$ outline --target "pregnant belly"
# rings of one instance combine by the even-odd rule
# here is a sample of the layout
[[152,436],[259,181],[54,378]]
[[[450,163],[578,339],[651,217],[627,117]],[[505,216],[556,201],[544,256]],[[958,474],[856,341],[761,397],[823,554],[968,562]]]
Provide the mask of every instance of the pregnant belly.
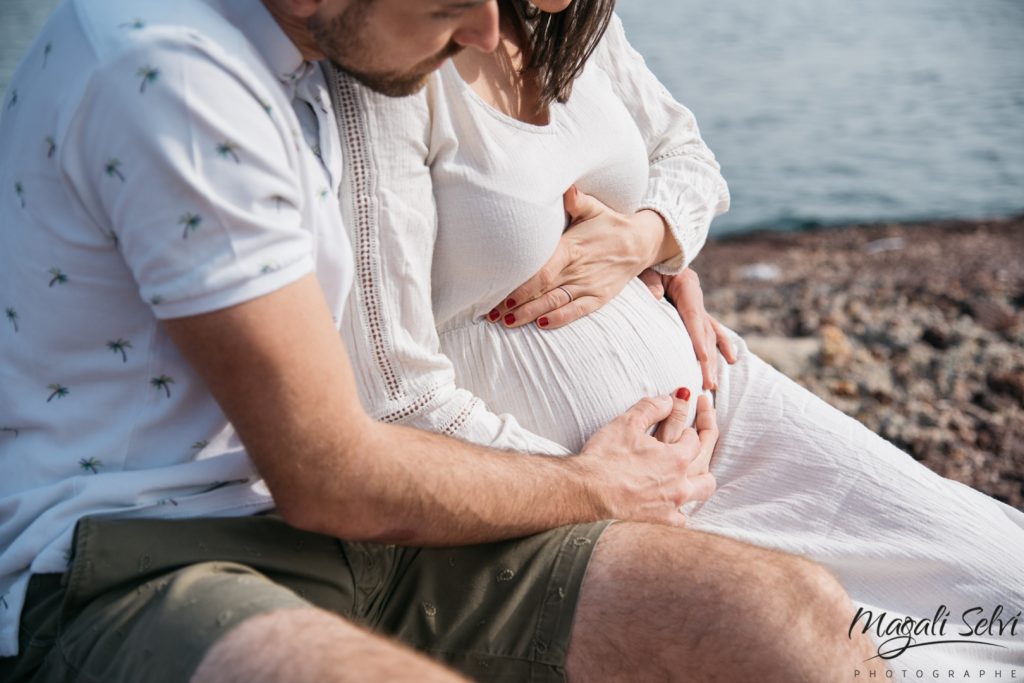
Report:
[[[656,301],[640,280],[633,280],[618,297],[588,316],[558,330],[542,330],[533,325],[512,329],[486,322],[477,322],[440,334],[441,349],[454,363],[456,384],[483,399],[491,412],[513,414],[523,426],[576,452],[591,435],[644,396],[669,393],[685,385],[696,397],[701,385],[701,373],[688,334],[674,309],[664,301]],[[695,412],[695,400],[690,407],[690,422]]]

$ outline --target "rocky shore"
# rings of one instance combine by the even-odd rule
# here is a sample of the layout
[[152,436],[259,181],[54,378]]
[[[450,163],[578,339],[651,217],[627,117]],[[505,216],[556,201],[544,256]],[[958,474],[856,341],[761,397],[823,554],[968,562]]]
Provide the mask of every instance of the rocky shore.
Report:
[[710,241],[693,266],[702,280],[708,310],[746,338],[755,352],[835,406],[852,415],[942,475],[965,483],[1024,510],[1024,216],[1009,219],[870,225],[792,233],[760,233]]

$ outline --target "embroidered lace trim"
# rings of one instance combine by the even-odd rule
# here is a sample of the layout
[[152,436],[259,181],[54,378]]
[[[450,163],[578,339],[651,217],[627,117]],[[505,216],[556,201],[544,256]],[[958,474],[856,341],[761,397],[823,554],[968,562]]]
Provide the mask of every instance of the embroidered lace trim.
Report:
[[385,389],[387,400],[399,400],[405,393],[401,377],[392,364],[390,356],[390,341],[385,335],[382,328],[383,312],[378,284],[381,280],[378,249],[377,201],[373,188],[370,156],[367,143],[366,124],[356,89],[349,76],[338,71],[334,80],[335,109],[346,153],[345,157],[346,173],[353,198],[355,229],[354,247],[356,266],[356,285],[363,302],[360,312],[365,321],[372,353]]

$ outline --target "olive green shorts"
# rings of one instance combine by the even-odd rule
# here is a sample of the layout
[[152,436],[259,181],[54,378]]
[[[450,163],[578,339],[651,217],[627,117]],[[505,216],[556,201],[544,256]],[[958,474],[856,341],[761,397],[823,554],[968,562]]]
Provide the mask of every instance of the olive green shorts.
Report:
[[182,520],[107,520],[89,517],[78,522],[72,561],[67,573],[34,575],[21,621],[19,657],[0,660],[0,681],[186,682],[216,640],[248,617],[276,610],[314,606],[326,609],[433,656],[477,680],[528,681],[562,681],[576,603],[592,550],[608,522],[565,527],[522,539],[464,547],[423,549],[344,541],[294,529],[273,515]]

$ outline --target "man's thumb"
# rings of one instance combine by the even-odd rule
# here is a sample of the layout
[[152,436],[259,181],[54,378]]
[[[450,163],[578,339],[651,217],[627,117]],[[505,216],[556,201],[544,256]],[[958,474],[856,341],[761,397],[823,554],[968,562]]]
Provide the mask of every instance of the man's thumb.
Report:
[[645,397],[636,402],[624,415],[625,419],[635,428],[646,431],[657,425],[671,414],[674,404],[672,397],[665,395]]

